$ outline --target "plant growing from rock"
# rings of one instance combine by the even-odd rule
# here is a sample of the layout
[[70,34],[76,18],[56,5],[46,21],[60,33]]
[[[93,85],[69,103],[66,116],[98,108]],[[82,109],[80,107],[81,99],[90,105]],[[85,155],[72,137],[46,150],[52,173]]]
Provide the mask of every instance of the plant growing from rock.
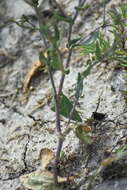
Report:
[[[52,0],[51,2],[54,8],[50,10],[41,11],[39,4],[39,0],[25,0],[34,10],[38,19],[39,25],[38,27],[34,26],[29,20],[27,16],[23,15],[20,22],[18,22],[12,19],[9,21],[15,23],[22,27],[27,28],[34,30],[39,30],[44,45],[44,49],[39,54],[39,59],[40,61],[38,65],[35,66],[39,67],[45,65],[47,68],[52,87],[52,94],[53,104],[51,108],[56,114],[56,129],[58,136],[58,143],[55,157],[53,152],[47,149],[42,149],[40,156],[40,160],[42,161],[40,170],[34,172],[21,177],[21,181],[25,187],[35,190],[48,190],[53,188],[53,183],[55,186],[54,190],[58,189],[58,184],[62,183],[67,181],[67,178],[62,178],[58,176],[57,166],[59,162],[63,143],[68,133],[73,129],[77,137],[84,143],[88,144],[92,144],[93,140],[89,133],[91,130],[90,128],[83,124],[83,121],[80,115],[76,109],[77,104],[82,94],[83,88],[83,82],[84,78],[88,76],[92,67],[105,61],[116,60],[122,62],[125,67],[127,63],[126,44],[127,37],[126,36],[127,3],[123,5],[117,10],[114,6],[110,12],[112,22],[108,24],[105,15],[105,5],[104,8],[104,19],[103,24],[92,32],[87,36],[83,37],[73,38],[72,35],[73,29],[75,22],[80,10],[86,10],[89,6],[84,6],[86,0],[78,0],[78,5],[75,9],[75,12],[73,16],[67,16],[59,5],[56,0]],[[77,82],[75,92],[75,99],[73,103],[63,92],[63,87],[65,78],[69,73],[69,66],[70,66],[73,49],[77,49],[81,51],[83,55],[88,56],[86,67],[81,73],[77,73]],[[66,46],[68,49],[68,54],[65,65],[64,63],[61,50],[61,24],[66,23],[68,32],[68,35],[66,41]],[[61,77],[58,88],[56,86],[53,75],[54,70],[61,71]],[[61,115],[68,118],[68,128],[63,133],[61,123]],[[48,172],[46,168],[48,164],[54,158],[54,174]],[[108,27],[113,35],[113,40],[107,37],[103,29],[107,28]],[[69,127],[71,120],[75,121],[76,124],[74,128]],[[29,77],[26,84],[26,88],[30,81],[30,77]],[[114,159],[108,159],[109,163]],[[70,177],[70,180],[73,180],[73,177]],[[107,162],[102,162],[103,165]],[[99,168],[96,173],[98,174]]]
[[[78,5],[75,9],[75,14],[71,17],[66,15],[60,6],[55,0],[51,1],[54,5],[55,9],[51,10],[45,10],[42,12],[39,6],[39,0],[25,0],[25,2],[29,4],[35,11],[39,24],[39,28],[40,34],[44,44],[44,50],[39,53],[39,59],[41,64],[46,66],[48,72],[52,87],[53,104],[51,108],[56,114],[56,129],[58,136],[58,144],[56,153],[54,161],[54,183],[56,188],[58,187],[58,183],[67,181],[67,178],[64,178],[64,180],[59,180],[57,168],[60,159],[60,155],[62,148],[63,143],[67,134],[68,134],[71,129],[69,126],[71,120],[81,123],[82,119],[80,115],[76,109],[76,106],[80,97],[82,93],[83,87],[83,79],[90,73],[86,71],[82,73],[78,73],[76,89],[75,96],[75,100],[73,104],[65,94],[64,95],[63,88],[65,78],[69,73],[69,68],[73,49],[73,45],[74,41],[72,39],[72,33],[74,24],[79,13],[79,8],[84,6],[85,0],[79,0]],[[53,184],[53,175],[50,175],[43,167],[43,172],[35,172],[29,175],[21,177],[21,180],[25,187],[35,190],[41,188],[42,190],[46,188],[50,189]],[[68,35],[66,43],[68,49],[68,53],[67,60],[64,66],[63,60],[62,53],[60,49],[61,45],[61,29],[60,22],[68,24]],[[92,144],[92,138],[87,134],[83,128],[83,125],[79,125],[75,130],[77,137],[88,144]],[[59,86],[57,90],[57,88],[53,77],[53,73],[54,69],[61,72],[61,78],[59,82]],[[62,129],[60,115],[64,116],[64,117],[68,118],[68,128],[63,134]],[[30,23],[26,15],[22,17],[22,22],[20,23],[23,27]],[[30,77],[29,77],[26,84],[30,82]],[[40,178],[42,179],[43,174],[44,178],[41,182]],[[35,26],[35,30],[37,29]],[[47,21],[48,18],[48,23]],[[33,26],[32,27],[34,30]]]
[[[67,181],[66,177],[62,182],[58,176],[57,166],[59,162],[63,143],[67,134],[68,134],[71,129],[69,126],[71,120],[79,123],[74,129],[77,137],[83,142],[87,144],[93,143],[93,139],[89,134],[90,130],[88,130],[82,122],[82,119],[76,108],[78,101],[81,96],[83,88],[83,79],[89,75],[91,68],[95,65],[108,60],[117,60],[125,64],[127,59],[125,44],[126,44],[126,27],[127,9],[127,5],[123,5],[117,10],[114,6],[109,14],[110,14],[112,22],[107,24],[106,20],[104,20],[103,24],[97,29],[90,34],[87,39],[83,37],[83,38],[80,37],[72,39],[72,33],[75,22],[81,7],[84,7],[85,0],[79,0],[78,7],[76,7],[74,16],[70,17],[66,16],[64,12],[56,1],[52,1],[55,5],[56,8],[54,12],[45,12],[41,13],[38,4],[38,0],[24,0],[33,7],[37,16],[39,24],[39,30],[44,44],[45,50],[40,52],[39,57],[41,63],[46,65],[51,83],[53,91],[53,100],[54,104],[50,107],[56,114],[56,128],[58,136],[58,144],[56,153],[55,157],[54,168],[54,179],[52,174],[43,173],[37,174],[36,179],[32,176],[36,183],[39,182],[39,178],[45,178],[40,183],[41,189],[45,189],[45,187],[52,188],[53,182],[57,188],[58,187],[58,183]],[[82,73],[78,73],[76,89],[75,96],[75,101],[72,103],[63,91],[64,80],[67,76],[69,72],[69,68],[71,60],[72,52],[74,48],[82,49],[83,56],[84,55],[90,56],[87,62],[87,67]],[[68,26],[68,35],[66,43],[68,50],[68,55],[65,66],[63,60],[60,48],[61,32],[60,23],[62,22],[66,22]],[[59,70],[61,73],[61,77],[58,89],[57,88],[53,76],[53,70]],[[63,134],[61,124],[60,115],[68,118],[68,128]],[[113,35],[113,39],[111,44],[111,40],[107,37],[103,31],[104,27],[109,27],[110,31]],[[38,186],[33,183],[30,187],[35,190],[39,188]],[[50,22],[46,22],[45,16],[52,17]],[[28,177],[26,184],[29,182],[28,181],[32,179]],[[100,167],[97,171],[97,175],[100,169]],[[47,186],[44,185],[46,181]],[[23,17],[26,19],[27,22],[27,17]],[[24,186],[28,187],[29,185]]]
[[[111,60],[119,61],[120,64],[121,62],[121,66],[125,66],[126,68],[127,60],[127,54],[126,50],[127,42],[127,34],[126,36],[127,28],[127,4],[123,4],[118,7],[112,6],[112,7],[108,13],[111,19],[111,21],[107,20],[105,20],[103,24],[92,32],[90,35],[89,39],[85,40],[85,42],[83,38],[83,42],[77,43],[77,45],[79,45],[82,50],[83,55],[88,55],[91,59],[87,60],[90,62],[96,61],[100,62],[105,61],[113,61]],[[108,31],[110,35],[107,36],[104,29],[106,28],[106,31]],[[110,37],[112,33],[113,35],[114,36]]]

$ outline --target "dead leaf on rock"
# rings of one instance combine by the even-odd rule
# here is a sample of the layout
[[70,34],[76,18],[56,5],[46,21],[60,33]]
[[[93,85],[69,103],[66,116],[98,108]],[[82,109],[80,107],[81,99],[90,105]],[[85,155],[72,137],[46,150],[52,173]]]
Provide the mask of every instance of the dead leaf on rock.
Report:
[[[20,177],[20,180],[24,187],[25,187],[32,190],[52,190],[52,186],[54,183],[54,175],[50,172],[46,170],[38,170],[36,171],[31,173]],[[72,177],[59,177],[58,175],[58,183],[63,183],[68,181],[69,180],[74,180],[74,179],[73,175]]]
[[110,157],[106,159],[101,162],[101,166],[107,167],[109,165],[113,162],[117,160],[118,160],[118,158],[114,156],[112,157]]
[[[52,186],[54,183],[54,177],[53,173],[52,173],[45,169],[46,167],[54,157],[54,154],[50,149],[44,148],[42,149],[41,149],[39,157],[41,161],[41,169],[39,169],[29,174],[24,175],[20,177],[20,180],[24,187],[33,190],[52,190]],[[74,180],[74,177],[62,177],[58,176],[58,183],[63,183],[68,181],[69,180]]]
[[47,166],[54,157],[54,155],[53,151],[49,150],[51,149],[44,148],[42,149],[41,150],[39,156],[40,161],[41,159],[41,167],[42,171],[44,168],[45,170]]
[[33,76],[34,76],[37,71],[41,68],[45,68],[45,64],[39,61],[38,61],[34,63],[33,64],[29,70],[28,71],[25,77],[25,79],[23,83],[23,95],[20,99],[21,103],[24,104],[26,102],[27,98],[29,95],[29,86]]
[[43,67],[43,64],[39,61],[38,61],[34,63],[29,70],[25,78],[23,86],[23,94],[24,92],[25,94],[28,89],[28,87],[32,78],[34,75],[38,70],[42,65]]
[[67,180],[71,181],[74,180],[74,176],[66,177],[62,177],[58,176],[58,183],[63,183],[69,181]]

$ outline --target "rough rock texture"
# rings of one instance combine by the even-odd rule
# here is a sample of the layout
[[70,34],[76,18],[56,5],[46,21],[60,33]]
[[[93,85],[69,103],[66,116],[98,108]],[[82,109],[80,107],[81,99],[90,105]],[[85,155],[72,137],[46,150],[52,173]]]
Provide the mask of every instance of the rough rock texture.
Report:
[[[50,93],[51,87],[47,73],[40,72],[36,75],[35,75],[30,84],[31,90],[28,95],[26,102],[22,104],[23,93],[22,89],[25,76],[32,64],[38,60],[38,52],[43,45],[40,39],[39,32],[35,32],[23,29],[14,24],[10,24],[5,27],[0,28],[0,169],[0,190],[24,190],[19,181],[19,177],[23,174],[28,173],[35,170],[39,166],[38,156],[41,148],[49,148],[56,151],[57,143],[57,137],[55,133],[55,114],[50,109],[47,103],[42,109],[39,103],[43,103],[44,99],[48,99],[48,94]],[[75,157],[69,161],[65,171],[75,175],[75,173],[80,174],[76,180],[76,184],[68,185],[67,189],[78,189],[83,190],[89,182],[87,178],[86,165],[91,173],[105,157],[105,153],[107,150],[111,151],[115,147],[119,146],[119,142],[123,139],[126,144],[127,122],[127,116],[126,103],[123,95],[122,90],[126,90],[127,84],[124,70],[115,68],[116,63],[111,63],[107,65],[104,63],[98,65],[92,69],[91,74],[84,81],[84,86],[83,95],[79,102],[78,108],[84,121],[91,117],[95,111],[99,101],[99,106],[97,112],[105,114],[105,118],[101,120],[95,117],[92,126],[93,133],[95,136],[95,144],[88,146],[82,145],[72,132],[68,135],[63,147],[63,149],[68,156],[75,154]],[[32,9],[22,0],[4,0],[0,2],[0,19],[4,22],[8,17],[19,19],[23,14],[32,15],[34,24],[37,24],[37,20]],[[102,5],[91,0],[91,9],[85,14],[79,16],[73,32],[87,34],[99,25],[97,24],[103,20],[99,17],[102,13]],[[63,92],[73,99],[77,72],[82,70],[85,60],[84,56],[79,60],[79,55],[74,52],[72,58],[72,63],[69,74],[66,78]],[[106,180],[103,184],[94,189],[103,190],[114,190],[127,189],[127,185],[124,179],[121,180],[117,179],[113,179],[110,181]],[[68,0],[64,1],[60,0],[65,6],[65,11],[73,13],[77,2],[76,0],[73,2]],[[60,72],[55,72],[54,77],[57,83],[60,76]],[[64,130],[66,127],[66,120],[62,122]],[[107,6],[110,7],[114,0],[111,0]],[[101,177],[105,179],[105,170]],[[115,3],[119,3],[121,1],[115,1]],[[96,25],[94,24],[96,20]]]
[[103,183],[102,185],[98,186],[96,186],[98,187],[93,190],[108,190],[106,189],[115,190],[122,190],[120,189],[125,190],[126,190],[127,186],[127,182],[126,179],[121,179],[123,180],[118,180],[120,181],[116,180],[108,181]]

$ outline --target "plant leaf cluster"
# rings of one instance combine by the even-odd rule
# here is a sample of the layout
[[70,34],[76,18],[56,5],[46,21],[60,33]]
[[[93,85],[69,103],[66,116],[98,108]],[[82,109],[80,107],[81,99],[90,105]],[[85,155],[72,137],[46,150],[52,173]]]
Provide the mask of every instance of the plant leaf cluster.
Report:
[[127,145],[126,144],[117,149],[113,155],[106,159],[101,162],[101,165],[105,167],[109,165],[113,162],[116,161],[126,158],[127,154]]
[[127,4],[122,4],[119,8],[113,7],[109,12],[109,14],[111,18],[111,24],[106,24],[108,25],[104,27],[109,27],[111,28],[107,31],[110,32],[113,34],[113,43],[109,36],[108,37],[106,36],[104,31],[103,30],[103,26],[101,30],[100,27],[89,35],[88,37],[83,40],[82,41],[82,37],[79,37],[71,40],[68,44],[69,47],[74,48],[81,49],[82,56],[83,55],[90,57],[89,58],[87,62],[88,64],[92,64],[95,61],[99,62],[111,60],[115,60],[120,62],[122,66],[125,66],[126,68],[127,60],[127,46],[126,48],[127,40]]
[[[31,173],[24,175],[20,177],[20,180],[24,187],[33,190],[52,190],[53,188],[54,179],[53,175],[54,174],[47,170],[48,163],[49,164],[54,158],[54,153],[50,149],[44,148],[40,151],[39,157],[41,164],[41,168]],[[59,184],[67,182],[68,179],[71,180],[75,179],[73,178],[75,177],[62,177],[58,176],[58,182]]]
[[[65,117],[68,118],[69,118],[70,114],[71,111],[73,107],[73,103],[67,98],[67,95],[66,97],[63,93],[61,96],[60,109],[60,114]],[[71,119],[78,122],[82,122],[82,119],[76,109],[74,109]],[[51,108],[54,112],[55,110],[55,106],[53,105],[52,104]]]
[[[113,33],[113,40],[106,36],[103,30],[99,29],[93,32],[82,41],[81,37],[71,39],[72,26],[73,26],[75,20],[69,17],[65,17],[61,15],[54,11],[51,22],[46,22],[43,15],[41,15],[38,6],[38,0],[32,0],[30,4],[30,0],[24,0],[27,2],[33,7],[38,17],[39,25],[39,30],[43,40],[45,46],[45,50],[40,52],[39,56],[40,62],[46,65],[49,75],[53,90],[54,90],[53,97],[54,104],[50,107],[52,111],[56,112],[56,128],[59,135],[59,140],[58,151],[55,160],[55,169],[57,169],[57,164],[60,157],[60,153],[62,145],[64,140],[63,136],[65,135],[61,133],[60,114],[69,120],[68,125],[71,119],[72,120],[78,123],[75,128],[75,134],[83,143],[88,144],[93,144],[93,139],[90,133],[91,129],[83,124],[83,120],[76,108],[78,101],[82,94],[83,90],[83,80],[89,75],[91,70],[93,66],[104,61],[112,60],[116,60],[120,62],[125,66],[127,65],[127,61],[126,42],[127,38],[126,31],[127,8],[127,4],[122,5],[118,8],[113,7],[109,14],[111,17],[112,21],[109,32]],[[83,56],[88,56],[88,58],[85,69],[81,73],[77,73],[77,81],[75,91],[75,101],[73,102],[62,92],[63,84],[61,81],[64,81],[65,74],[68,74],[68,67],[69,63],[67,62],[66,66],[64,66],[60,50],[61,36],[61,31],[60,22],[67,22],[69,26],[69,30],[70,32],[67,43],[67,47],[69,52],[68,57],[69,61],[74,48],[80,49]],[[47,171],[46,167],[53,157],[53,153],[48,150],[42,150],[41,163],[41,170],[38,170],[22,177],[21,180],[25,187],[34,190],[50,190],[55,181],[54,177],[59,179],[55,182],[55,186],[57,186],[57,182],[62,183],[67,181],[67,178],[62,178],[58,176],[57,171],[54,176],[50,171]],[[53,77],[53,70],[60,71],[62,75],[58,91]],[[109,158],[109,160],[102,162],[102,166],[106,163],[111,163],[112,161],[120,159],[124,155],[126,155],[126,151],[122,150],[116,156]],[[34,69],[29,75],[26,84],[26,88],[30,81],[32,76],[36,69]],[[82,6],[77,7],[74,18],[75,18]],[[26,17],[23,17],[23,23],[28,21]],[[80,2],[85,2],[80,0],[79,1],[79,5],[80,5]],[[41,66],[37,64],[37,68]]]
[[110,17],[111,15],[112,23],[112,28],[111,32],[112,32],[114,36],[114,41],[115,39],[117,45],[116,52],[115,50],[113,57],[112,55],[112,59],[116,60],[122,63],[123,65],[127,63],[127,53],[126,49],[127,37],[126,32],[127,34],[127,2],[126,4],[122,4],[121,6],[117,8],[113,7],[109,13]]
[[91,128],[82,124],[79,124],[76,128],[76,132],[75,130],[76,135],[81,141],[82,143],[87,144],[92,144],[93,143],[93,139],[92,136],[90,136],[89,132],[91,132]]

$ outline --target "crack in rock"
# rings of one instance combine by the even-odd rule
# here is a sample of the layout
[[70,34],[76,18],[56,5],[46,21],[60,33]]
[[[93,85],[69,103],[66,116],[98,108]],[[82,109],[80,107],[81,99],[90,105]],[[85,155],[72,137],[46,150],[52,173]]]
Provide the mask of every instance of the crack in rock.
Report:
[[30,140],[30,136],[31,135],[27,134],[28,139],[26,144],[25,147],[23,155],[23,162],[25,167],[24,170],[27,171],[28,169],[27,163],[26,162],[26,158],[28,147]]
[[[30,127],[29,134],[26,134],[28,139],[27,140],[27,141],[24,148],[23,159],[22,160],[24,164],[24,167],[20,172],[16,173],[11,173],[9,177],[7,178],[3,178],[5,179],[0,178],[1,181],[5,181],[12,180],[16,179],[23,175],[27,172],[27,173],[30,172],[34,171],[36,169],[31,166],[28,166],[26,160],[26,158],[28,147],[30,140],[30,135],[31,129]],[[29,169],[30,168],[32,169]]]

